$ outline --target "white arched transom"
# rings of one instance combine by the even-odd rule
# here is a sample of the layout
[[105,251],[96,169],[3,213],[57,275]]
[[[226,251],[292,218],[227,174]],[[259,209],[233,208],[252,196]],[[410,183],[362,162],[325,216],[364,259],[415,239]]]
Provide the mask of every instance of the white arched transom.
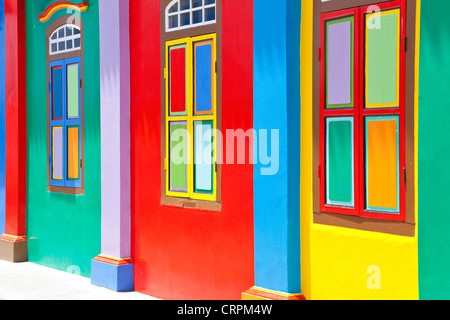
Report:
[[173,31],[185,29],[200,26],[216,23],[216,0],[174,0],[165,8],[166,31]]
[[66,24],[59,27],[50,35],[49,40],[49,55],[52,55],[76,51],[81,49],[81,32],[79,28],[75,25],[70,24]]

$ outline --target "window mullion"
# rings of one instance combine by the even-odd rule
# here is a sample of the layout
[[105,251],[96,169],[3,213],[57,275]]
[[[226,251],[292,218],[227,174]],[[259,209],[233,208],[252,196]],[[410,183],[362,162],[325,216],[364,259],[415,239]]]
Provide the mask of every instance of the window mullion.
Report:
[[63,133],[63,176],[64,186],[67,186],[68,176],[67,174],[68,166],[67,162],[68,158],[67,151],[68,153],[67,136],[67,120],[66,122],[67,116],[67,67],[66,60],[62,62],[63,71],[62,82],[63,82],[62,86],[63,100],[62,106],[63,110],[62,113],[63,117],[62,121]]
[[355,209],[358,216],[361,216],[364,210],[364,147],[363,149],[364,139],[363,113],[364,103],[364,47],[364,21],[363,17],[364,13],[362,8],[357,8],[355,11],[355,62],[355,82],[356,86],[355,95],[355,146]]
[[188,178],[187,176],[188,194],[191,199],[194,194],[194,154],[193,150],[194,144],[194,134],[193,101],[193,83],[194,79],[193,74],[193,47],[192,38],[187,39],[187,76],[186,80],[187,92],[187,116],[188,140],[188,153],[187,157],[188,161]]

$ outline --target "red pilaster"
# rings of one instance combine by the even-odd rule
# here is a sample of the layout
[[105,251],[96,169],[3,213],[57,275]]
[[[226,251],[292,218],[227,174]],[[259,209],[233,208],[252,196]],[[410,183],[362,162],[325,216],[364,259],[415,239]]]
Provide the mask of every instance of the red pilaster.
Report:
[[[5,0],[6,80],[6,176],[5,205],[5,234],[0,239],[0,253],[11,250],[2,250],[2,247],[12,248],[19,242],[23,251],[23,243],[26,239],[26,139],[27,128],[26,109],[26,45],[25,22],[25,0]],[[18,257],[12,257],[3,257],[4,259],[17,261]],[[19,260],[23,260],[27,256],[22,253]],[[12,252],[17,252],[11,248]]]

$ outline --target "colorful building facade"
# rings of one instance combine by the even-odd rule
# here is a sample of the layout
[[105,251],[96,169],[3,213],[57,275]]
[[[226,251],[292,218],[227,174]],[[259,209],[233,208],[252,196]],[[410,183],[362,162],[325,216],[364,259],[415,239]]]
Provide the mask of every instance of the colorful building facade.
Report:
[[449,299],[447,215],[445,154],[449,151],[445,121],[449,63],[447,56],[449,22],[445,15],[447,4],[436,1],[404,0],[307,1],[283,0],[274,5],[269,0],[104,0],[74,1],[2,0],[0,9],[0,96],[0,258],[13,262],[28,261],[91,278],[92,284],[120,292],[133,290],[163,299],[261,299],[288,300],[355,299]]

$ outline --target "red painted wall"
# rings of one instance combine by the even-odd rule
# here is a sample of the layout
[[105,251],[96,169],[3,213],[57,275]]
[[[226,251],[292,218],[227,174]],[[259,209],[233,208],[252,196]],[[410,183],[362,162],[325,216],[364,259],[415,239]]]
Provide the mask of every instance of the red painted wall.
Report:
[[[223,165],[222,170],[222,212],[209,212],[183,208],[160,206],[161,184],[161,70],[159,1],[130,0],[131,65],[131,115],[132,211],[132,255],[135,267],[135,290],[163,299],[240,299],[240,294],[254,284],[253,205],[253,169],[251,165]],[[222,2],[222,131],[241,128],[245,130],[253,127],[253,1],[227,0]]]

